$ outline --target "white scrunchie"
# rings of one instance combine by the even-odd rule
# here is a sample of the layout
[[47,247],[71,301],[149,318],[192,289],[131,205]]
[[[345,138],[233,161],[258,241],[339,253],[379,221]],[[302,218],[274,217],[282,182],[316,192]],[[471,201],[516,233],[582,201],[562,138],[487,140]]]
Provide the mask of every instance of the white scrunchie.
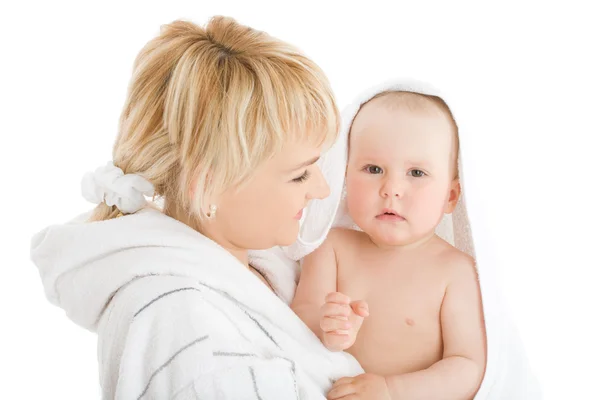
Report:
[[94,172],[89,172],[85,174],[82,180],[82,194],[85,199],[95,204],[99,204],[104,201],[108,206],[116,206],[123,214],[129,214],[134,213],[144,207],[148,203],[143,195],[152,196],[154,193],[154,188],[152,184],[140,175],[134,174],[129,174],[125,175],[123,171],[110,162],[106,166],[100,167]]

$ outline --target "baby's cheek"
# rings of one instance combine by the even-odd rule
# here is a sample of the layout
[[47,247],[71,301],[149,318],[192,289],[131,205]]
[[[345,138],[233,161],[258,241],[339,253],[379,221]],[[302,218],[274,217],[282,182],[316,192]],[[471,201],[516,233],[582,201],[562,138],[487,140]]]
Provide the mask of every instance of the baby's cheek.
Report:
[[354,219],[359,219],[372,212],[372,207],[373,189],[366,183],[357,179],[347,181],[347,203],[350,214],[352,215]]
[[419,220],[424,224],[435,224],[443,212],[444,200],[444,195],[438,190],[434,190],[437,188],[425,188],[417,192],[412,200],[412,208]]
[[349,213],[353,216],[353,218],[357,219],[363,216],[367,211],[367,200],[364,192],[357,192],[348,196],[347,201],[348,209]]

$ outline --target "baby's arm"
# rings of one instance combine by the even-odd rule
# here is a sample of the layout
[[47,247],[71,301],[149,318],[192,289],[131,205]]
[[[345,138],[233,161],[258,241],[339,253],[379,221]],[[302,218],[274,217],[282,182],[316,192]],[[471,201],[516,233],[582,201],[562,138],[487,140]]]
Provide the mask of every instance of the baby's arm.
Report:
[[330,234],[321,246],[303,259],[300,279],[298,285],[294,298],[291,304],[291,308],[318,337],[323,340],[323,332],[320,326],[320,310],[325,301],[326,296],[330,293],[336,291],[337,283],[337,271],[336,258],[333,245],[333,240]]
[[443,359],[425,370],[402,375],[385,377],[393,399],[414,400],[418,399],[455,400],[472,399],[479,388],[485,370],[486,350],[486,340],[480,291],[475,267],[472,261],[464,258],[452,266],[454,270],[441,307],[441,319],[444,348]]
[[301,275],[297,290],[291,306],[294,311],[317,336],[329,350],[334,351],[346,350],[353,345],[363,320],[368,314],[368,307],[365,301],[352,301],[348,296],[337,292],[337,260],[334,243],[339,243],[342,232],[333,229],[326,240],[317,250],[305,257],[303,261]]

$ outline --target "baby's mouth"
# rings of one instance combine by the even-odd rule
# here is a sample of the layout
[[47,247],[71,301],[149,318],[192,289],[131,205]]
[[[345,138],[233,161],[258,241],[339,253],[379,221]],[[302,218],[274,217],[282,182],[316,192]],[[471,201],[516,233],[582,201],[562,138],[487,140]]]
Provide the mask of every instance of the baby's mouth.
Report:
[[375,217],[380,220],[395,221],[403,221],[406,219],[397,213],[394,209],[387,209],[382,210],[384,211]]

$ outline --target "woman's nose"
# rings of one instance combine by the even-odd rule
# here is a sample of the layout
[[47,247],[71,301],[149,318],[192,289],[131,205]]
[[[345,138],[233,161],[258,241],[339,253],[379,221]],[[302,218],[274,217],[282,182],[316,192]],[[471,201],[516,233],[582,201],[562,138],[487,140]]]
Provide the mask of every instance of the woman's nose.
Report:
[[314,185],[312,189],[308,194],[309,199],[324,199],[330,195],[330,188],[321,171],[320,168],[317,168],[316,175],[314,178]]

